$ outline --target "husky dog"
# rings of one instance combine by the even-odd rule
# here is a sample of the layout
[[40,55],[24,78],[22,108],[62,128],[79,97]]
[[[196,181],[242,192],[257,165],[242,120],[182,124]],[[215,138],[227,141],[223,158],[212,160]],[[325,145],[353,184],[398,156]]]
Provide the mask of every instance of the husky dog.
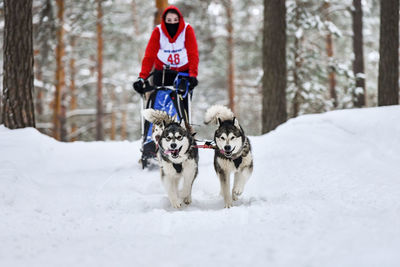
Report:
[[161,136],[163,129],[163,123],[168,124],[174,122],[178,122],[177,118],[177,114],[172,117],[170,116],[164,111],[152,109],[144,109],[142,114],[145,119],[150,122],[153,123],[152,131],[152,135],[151,136],[153,141],[157,144]]
[[[217,148],[215,149],[214,162],[214,167],[216,172],[219,177],[221,186],[221,193],[224,198],[225,208],[229,208],[232,207],[232,200],[237,200],[239,196],[243,193],[244,187],[253,170],[253,158],[251,152],[251,147],[250,143],[238,121],[231,110],[221,105],[214,105],[207,110],[204,120],[205,124],[214,123],[218,125],[218,129],[215,131],[214,138]],[[231,196],[230,187],[230,176],[233,171],[234,173],[234,183]]]
[[[171,205],[175,208],[181,208],[182,200],[186,204],[190,204],[192,200],[191,197],[192,185],[198,173],[198,162],[199,158],[195,140],[190,130],[187,129],[183,120],[177,122],[176,117],[171,117],[165,112],[152,109],[146,109],[143,113],[144,117],[159,128],[155,131],[161,132],[158,138],[156,137],[158,148],[158,156],[160,164],[161,179],[168,194]],[[183,189],[178,193],[179,182],[183,177]]]

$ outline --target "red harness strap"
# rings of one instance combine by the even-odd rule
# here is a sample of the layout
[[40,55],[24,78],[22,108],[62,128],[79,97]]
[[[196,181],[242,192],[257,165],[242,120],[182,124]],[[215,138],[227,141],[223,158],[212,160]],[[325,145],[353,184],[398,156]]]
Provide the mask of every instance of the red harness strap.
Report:
[[197,145],[194,147],[198,148],[213,149],[217,148],[216,147],[211,145]]

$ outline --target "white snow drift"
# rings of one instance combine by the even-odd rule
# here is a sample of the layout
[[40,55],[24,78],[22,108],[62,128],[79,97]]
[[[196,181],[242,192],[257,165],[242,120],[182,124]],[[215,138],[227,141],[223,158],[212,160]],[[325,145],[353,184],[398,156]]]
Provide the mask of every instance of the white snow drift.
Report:
[[32,129],[10,130],[0,125],[0,266],[226,266],[400,266],[400,106],[393,107],[338,111],[317,115],[307,115],[289,121],[267,135],[251,138],[255,159],[255,169],[240,200],[230,209],[223,209],[223,201],[219,194],[219,182],[213,170],[213,151],[201,150],[200,157],[199,175],[193,186],[193,205],[177,210],[172,209],[160,182],[158,170],[142,170],[138,163],[140,142],[90,142],[60,143]]

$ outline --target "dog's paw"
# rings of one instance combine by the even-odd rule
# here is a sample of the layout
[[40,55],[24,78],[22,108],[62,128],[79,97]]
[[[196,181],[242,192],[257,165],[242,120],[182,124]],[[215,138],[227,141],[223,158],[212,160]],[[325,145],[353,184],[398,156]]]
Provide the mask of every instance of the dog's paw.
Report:
[[234,188],[232,191],[232,197],[234,201],[238,200],[238,197],[244,192],[239,188]]
[[171,201],[171,203],[172,207],[177,209],[181,208],[182,204],[181,202],[177,201]]
[[233,205],[232,201],[227,201],[229,202],[225,202],[225,204],[224,208],[231,208]]
[[191,196],[188,196],[183,199],[185,200],[183,200],[186,205],[188,205],[192,203],[192,199]]
[[232,195],[232,197],[233,201],[237,201],[238,199],[238,195],[237,194],[233,192]]

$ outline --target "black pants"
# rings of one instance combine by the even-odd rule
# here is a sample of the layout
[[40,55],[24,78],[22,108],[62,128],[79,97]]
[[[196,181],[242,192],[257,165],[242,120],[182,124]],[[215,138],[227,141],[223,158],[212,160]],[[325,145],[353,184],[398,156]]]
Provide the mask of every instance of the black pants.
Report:
[[[165,70],[164,80],[164,84],[162,83],[163,81],[163,71],[161,70],[156,70],[154,71],[153,80],[153,85],[158,86],[162,86],[162,85],[166,86],[170,86],[174,84],[173,83],[177,75],[178,74],[174,71],[169,70]],[[189,72],[187,71],[182,71],[187,73]]]

